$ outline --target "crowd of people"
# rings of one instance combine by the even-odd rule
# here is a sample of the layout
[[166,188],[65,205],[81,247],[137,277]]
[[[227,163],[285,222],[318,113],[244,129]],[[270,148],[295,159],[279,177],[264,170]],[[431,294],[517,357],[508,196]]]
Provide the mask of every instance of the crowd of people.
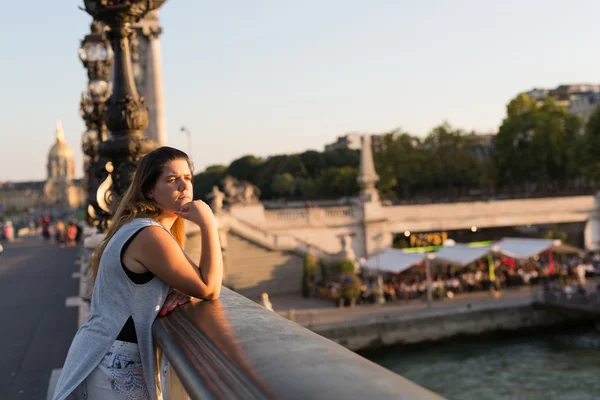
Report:
[[57,219],[53,224],[50,217],[43,217],[39,223],[41,230],[41,234],[44,240],[48,242],[53,239],[59,247],[72,247],[79,243],[82,239],[83,228],[75,218],[65,223],[62,219]]
[[[491,269],[488,260],[481,260],[466,266],[459,267],[441,264],[432,266],[431,289],[432,298],[438,300],[451,299],[464,293],[490,291],[498,295],[503,289],[541,284],[545,282],[554,282],[568,292],[585,290],[586,277],[600,275],[600,255],[594,254],[550,257],[547,253],[534,259],[518,260],[505,257],[496,258]],[[419,265],[399,274],[381,271],[382,280],[379,280],[376,271],[364,270],[357,274],[361,280],[361,291],[357,303],[375,303],[381,295],[389,302],[427,298],[427,279],[424,265]],[[330,299],[339,299],[342,284],[337,282],[323,282],[318,285],[318,297]]]

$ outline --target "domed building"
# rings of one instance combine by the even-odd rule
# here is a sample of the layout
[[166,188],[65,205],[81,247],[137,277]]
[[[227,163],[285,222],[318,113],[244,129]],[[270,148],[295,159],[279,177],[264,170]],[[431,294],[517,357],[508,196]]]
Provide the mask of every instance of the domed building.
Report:
[[70,147],[66,142],[60,121],[58,121],[56,129],[56,141],[48,153],[47,166],[47,180],[44,186],[44,196],[45,202],[49,205],[59,207],[64,209],[79,206],[83,203],[82,192],[80,186],[74,184],[75,173],[74,154]]
[[69,145],[65,142],[64,133],[62,129],[62,124],[58,120],[56,130],[56,142],[51,148],[48,154],[47,165],[47,172],[48,180],[64,178],[68,180],[74,180],[74,155]]
[[5,213],[12,214],[26,212],[49,214],[61,213],[70,209],[85,206],[86,196],[82,179],[75,179],[75,172],[74,153],[65,140],[63,129],[59,121],[56,128],[56,140],[49,150],[46,167],[47,181],[11,182],[0,182],[0,218]]

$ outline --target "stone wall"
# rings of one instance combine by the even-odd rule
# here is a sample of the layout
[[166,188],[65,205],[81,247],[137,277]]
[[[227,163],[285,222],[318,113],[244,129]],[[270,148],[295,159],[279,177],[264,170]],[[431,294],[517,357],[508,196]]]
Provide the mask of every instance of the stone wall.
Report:
[[224,285],[253,300],[258,300],[261,293],[265,292],[270,295],[281,294],[296,294],[300,297],[303,271],[303,258],[288,251],[275,251],[267,249],[249,241],[231,232],[228,236],[228,246],[225,255]]
[[442,313],[419,318],[374,319],[338,325],[323,325],[309,328],[315,332],[351,350],[369,350],[385,346],[438,341],[460,335],[478,335],[488,332],[540,327],[581,322],[581,316],[573,315],[568,317],[552,312],[535,308],[530,305],[520,305],[515,307],[492,308],[481,310],[450,313]]

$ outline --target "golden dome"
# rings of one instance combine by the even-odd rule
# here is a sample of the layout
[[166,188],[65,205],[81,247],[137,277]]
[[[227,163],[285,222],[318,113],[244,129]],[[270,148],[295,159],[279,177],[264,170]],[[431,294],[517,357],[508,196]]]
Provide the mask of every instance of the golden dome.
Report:
[[56,142],[51,148],[48,155],[49,159],[73,159],[73,152],[70,147],[65,141],[64,137],[64,133],[62,129],[62,124],[58,120],[56,130]]

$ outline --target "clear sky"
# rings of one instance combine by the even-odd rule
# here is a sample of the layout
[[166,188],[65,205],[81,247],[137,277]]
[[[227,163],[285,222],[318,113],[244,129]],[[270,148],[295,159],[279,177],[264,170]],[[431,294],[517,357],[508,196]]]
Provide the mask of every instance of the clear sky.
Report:
[[[184,124],[193,132],[193,157],[198,171],[211,164],[225,164],[247,153],[263,156],[323,148],[324,144],[349,131],[383,132],[398,127],[417,135],[424,135],[443,120],[467,130],[495,131],[503,119],[506,103],[519,92],[536,87],[553,87],[563,83],[600,83],[600,23],[600,2],[592,0],[420,0],[226,0],[222,1],[170,0],[161,8],[163,77],[169,144],[187,151],[186,136],[178,130]],[[81,135],[85,127],[79,115],[79,96],[88,79],[76,53],[80,41],[89,30],[90,17],[78,8],[84,1],[65,0],[57,1],[13,1],[3,7],[0,29],[0,75],[3,81],[0,91],[0,180],[45,180],[45,157],[54,140],[55,121],[61,118],[67,140],[76,153],[77,176],[82,175]]]

